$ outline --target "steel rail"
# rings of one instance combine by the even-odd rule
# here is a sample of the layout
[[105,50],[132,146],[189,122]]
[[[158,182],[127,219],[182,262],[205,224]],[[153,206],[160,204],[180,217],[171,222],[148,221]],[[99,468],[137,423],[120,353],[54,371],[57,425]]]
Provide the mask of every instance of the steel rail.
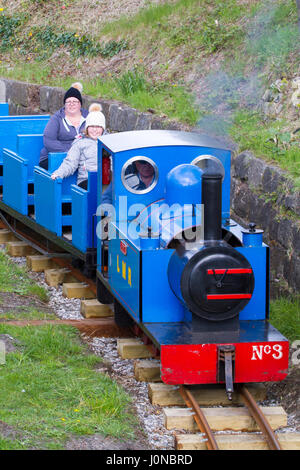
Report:
[[250,413],[255,420],[266,439],[270,449],[273,450],[282,450],[279,442],[277,437],[263,413],[251,394],[245,385],[238,385],[238,391],[242,396],[245,403]]
[[8,221],[2,213],[1,209],[0,212],[0,218],[6,226],[12,233],[14,236],[22,241],[26,242],[29,246],[45,256],[50,256],[63,257],[70,256],[69,254],[61,253],[52,253],[45,249],[37,242],[31,237],[28,235],[24,236],[21,230],[18,230],[14,228],[13,227]]
[[179,391],[186,404],[190,408],[192,408],[194,412],[193,417],[202,433],[205,434],[207,440],[206,443],[208,450],[218,450],[219,448],[214,436],[203,412],[199,406],[192,393],[187,388],[182,385],[180,385]]
[[92,280],[88,278],[84,275],[76,268],[75,269],[67,259],[71,256],[70,253],[59,253],[46,251],[43,246],[40,242],[36,242],[30,235],[26,234],[24,235],[21,230],[15,230],[0,212],[0,217],[12,233],[21,240],[26,242],[30,246],[43,255],[52,258],[54,262],[62,268],[67,268],[74,277],[79,281],[84,283],[88,285],[89,289],[96,295],[97,291],[96,283]]

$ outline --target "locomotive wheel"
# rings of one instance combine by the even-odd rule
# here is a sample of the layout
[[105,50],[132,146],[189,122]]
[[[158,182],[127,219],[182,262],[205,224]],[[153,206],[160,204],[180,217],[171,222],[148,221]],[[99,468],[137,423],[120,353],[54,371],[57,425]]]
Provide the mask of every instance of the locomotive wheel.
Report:
[[100,280],[97,276],[96,284],[97,292],[97,298],[100,303],[105,304],[109,304],[113,303],[113,297],[109,291],[105,286]]
[[117,326],[125,328],[130,327],[134,324],[134,322],[130,316],[120,303],[115,299],[114,300],[114,319]]

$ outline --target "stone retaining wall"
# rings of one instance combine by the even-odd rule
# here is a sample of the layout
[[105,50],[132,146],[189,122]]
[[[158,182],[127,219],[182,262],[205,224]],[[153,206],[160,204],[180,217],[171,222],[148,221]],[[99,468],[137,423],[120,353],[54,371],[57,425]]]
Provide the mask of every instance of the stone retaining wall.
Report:
[[[39,113],[48,114],[52,114],[62,107],[65,90],[61,88],[36,85],[7,79],[0,79],[0,102],[8,102],[10,106],[10,114],[35,114]],[[92,98],[87,96],[83,96],[83,107],[88,109],[89,105],[94,102],[100,102],[105,115],[107,128],[112,132],[117,132],[133,130],[158,129],[188,130],[188,126],[160,117],[155,114],[148,112],[140,112],[119,102]]]
[[243,152],[233,157],[232,174],[232,209],[239,219],[254,222],[265,231],[264,240],[271,248],[271,285],[273,293],[288,291],[299,293],[300,285],[300,194],[295,188],[291,179],[281,170],[257,158],[250,152]]
[[[265,230],[264,241],[271,246],[271,285],[273,294],[280,292],[299,292],[300,286],[300,193],[295,190],[292,180],[282,171],[276,167],[269,165],[248,152],[239,153],[235,147],[232,169],[232,216],[245,226],[250,222],[255,222],[257,226]],[[1,79],[0,84],[0,102],[9,102],[11,114],[22,114],[53,113],[62,106],[65,89],[35,85],[7,79]],[[94,101],[100,102],[106,117],[107,127],[111,132],[117,132],[131,130],[154,129],[193,130],[179,123],[158,116],[149,112],[140,112],[121,103],[113,101],[92,98],[85,96],[83,106],[87,108]]]

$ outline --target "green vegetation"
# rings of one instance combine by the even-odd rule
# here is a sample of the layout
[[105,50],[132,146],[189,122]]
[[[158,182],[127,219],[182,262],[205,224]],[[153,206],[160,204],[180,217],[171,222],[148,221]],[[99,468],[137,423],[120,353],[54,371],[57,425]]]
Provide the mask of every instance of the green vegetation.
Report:
[[[82,23],[70,21],[73,9],[79,6],[79,0],[66,1],[63,5],[57,0],[23,0],[20,7],[11,11],[8,0],[3,0],[5,7],[0,15],[0,36],[3,55],[0,61],[0,73],[5,76],[42,84],[66,87],[79,78],[84,83],[84,92],[92,96],[120,100],[142,111],[152,110],[156,113],[195,126],[213,122],[213,132],[229,132],[242,149],[254,150],[261,157],[274,162],[291,173],[298,187],[300,175],[297,151],[298,140],[287,140],[293,130],[288,111],[289,102],[283,103],[280,119],[262,117],[257,111],[257,104],[261,99],[263,92],[272,82],[281,77],[291,78],[298,71],[299,59],[299,33],[297,25],[296,0],[253,0],[249,3],[241,0],[176,0],[153,4],[149,2],[135,14],[110,21],[102,21],[100,16],[87,15]],[[89,3],[85,0],[87,7],[99,8],[100,2]],[[98,72],[98,63],[104,63]],[[224,109],[228,110],[228,115],[224,115]]]
[[81,56],[88,56],[93,57],[99,55],[103,57],[112,57],[127,48],[127,41],[123,40],[117,41],[113,40],[109,41],[103,46],[92,38],[84,34],[81,35],[73,31],[56,31],[52,26],[40,27],[33,26],[27,35],[22,34],[22,30],[28,21],[27,15],[11,15],[2,14],[0,17],[0,28],[1,50],[3,52],[17,46],[20,54],[27,55],[32,52],[35,56],[36,60],[43,60],[47,57],[50,57],[56,49],[65,46],[74,57]]
[[[51,320],[58,319],[54,313],[50,313],[41,308],[37,309],[36,307],[30,306],[15,305],[13,309],[8,308],[4,313],[0,313],[0,320],[20,320],[24,319],[29,320]],[[0,293],[0,303],[1,301],[1,291]]]
[[22,443],[17,440],[14,441],[14,440],[0,437],[0,447],[1,451],[10,450],[24,450],[24,445],[23,447]]
[[15,36],[19,29],[22,24],[22,20],[20,15],[10,16],[2,14],[0,17],[0,31],[1,47],[1,51],[6,50],[14,45]]
[[296,135],[294,136],[286,130],[289,126],[289,122],[285,119],[270,121],[263,120],[262,116],[256,112],[243,111],[239,111],[235,113],[233,125],[230,130],[231,137],[238,142],[241,151],[248,149],[252,150],[256,156],[261,157],[276,163],[284,169],[291,173],[294,178],[294,183],[296,187],[300,188],[300,163],[299,152],[300,136]]
[[248,32],[245,43],[245,59],[250,61],[265,74],[271,72],[285,75],[289,66],[294,65],[290,59],[290,54],[294,52],[298,54],[299,52],[295,45],[299,40],[299,33],[297,25],[297,17],[296,2],[293,0],[287,0],[283,2],[281,1],[274,2],[266,1],[258,8],[256,8],[253,17],[250,21]]
[[37,296],[40,300],[44,301],[48,301],[48,294],[46,290],[42,287],[35,283],[28,275],[25,268],[18,267],[16,264],[9,260],[9,258],[4,254],[0,252],[0,292],[13,292],[17,294],[28,296],[33,295]]
[[292,342],[300,339],[300,299],[291,299],[282,297],[278,299],[271,302],[270,309],[270,321],[274,327],[275,327]]
[[33,448],[52,449],[62,449],[68,437],[86,435],[98,433],[123,439],[133,438],[137,423],[129,410],[131,401],[124,391],[106,375],[98,373],[95,368],[101,359],[88,352],[86,347],[81,344],[76,330],[68,326],[14,327],[0,324],[0,334],[8,334],[18,341],[16,351],[6,354],[6,363],[0,366],[0,419],[15,430],[15,437],[0,438],[0,447],[7,449]]
[[[146,79],[144,73],[134,69],[123,73],[120,77],[115,79],[114,87],[119,91],[118,95],[122,97],[122,100],[126,101],[132,106],[145,111],[150,108],[157,110],[155,111],[192,124],[197,121],[198,112],[190,94],[186,92],[183,86],[179,86],[175,84],[171,85],[164,83],[152,83]],[[112,86],[109,80],[107,83],[108,87]]]

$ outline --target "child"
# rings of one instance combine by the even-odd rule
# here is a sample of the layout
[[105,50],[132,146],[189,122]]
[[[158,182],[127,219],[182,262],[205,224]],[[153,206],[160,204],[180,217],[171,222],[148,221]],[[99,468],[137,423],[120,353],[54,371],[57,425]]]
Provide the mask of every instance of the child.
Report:
[[73,174],[78,170],[77,185],[87,190],[87,184],[88,172],[97,171],[97,151],[98,145],[97,140],[102,134],[106,133],[105,117],[101,111],[102,109],[101,104],[95,103],[89,107],[89,113],[86,119],[86,128],[82,138],[76,140],[72,145],[66,157],[58,169],[53,172],[51,176],[52,179],[61,178],[65,178]]

